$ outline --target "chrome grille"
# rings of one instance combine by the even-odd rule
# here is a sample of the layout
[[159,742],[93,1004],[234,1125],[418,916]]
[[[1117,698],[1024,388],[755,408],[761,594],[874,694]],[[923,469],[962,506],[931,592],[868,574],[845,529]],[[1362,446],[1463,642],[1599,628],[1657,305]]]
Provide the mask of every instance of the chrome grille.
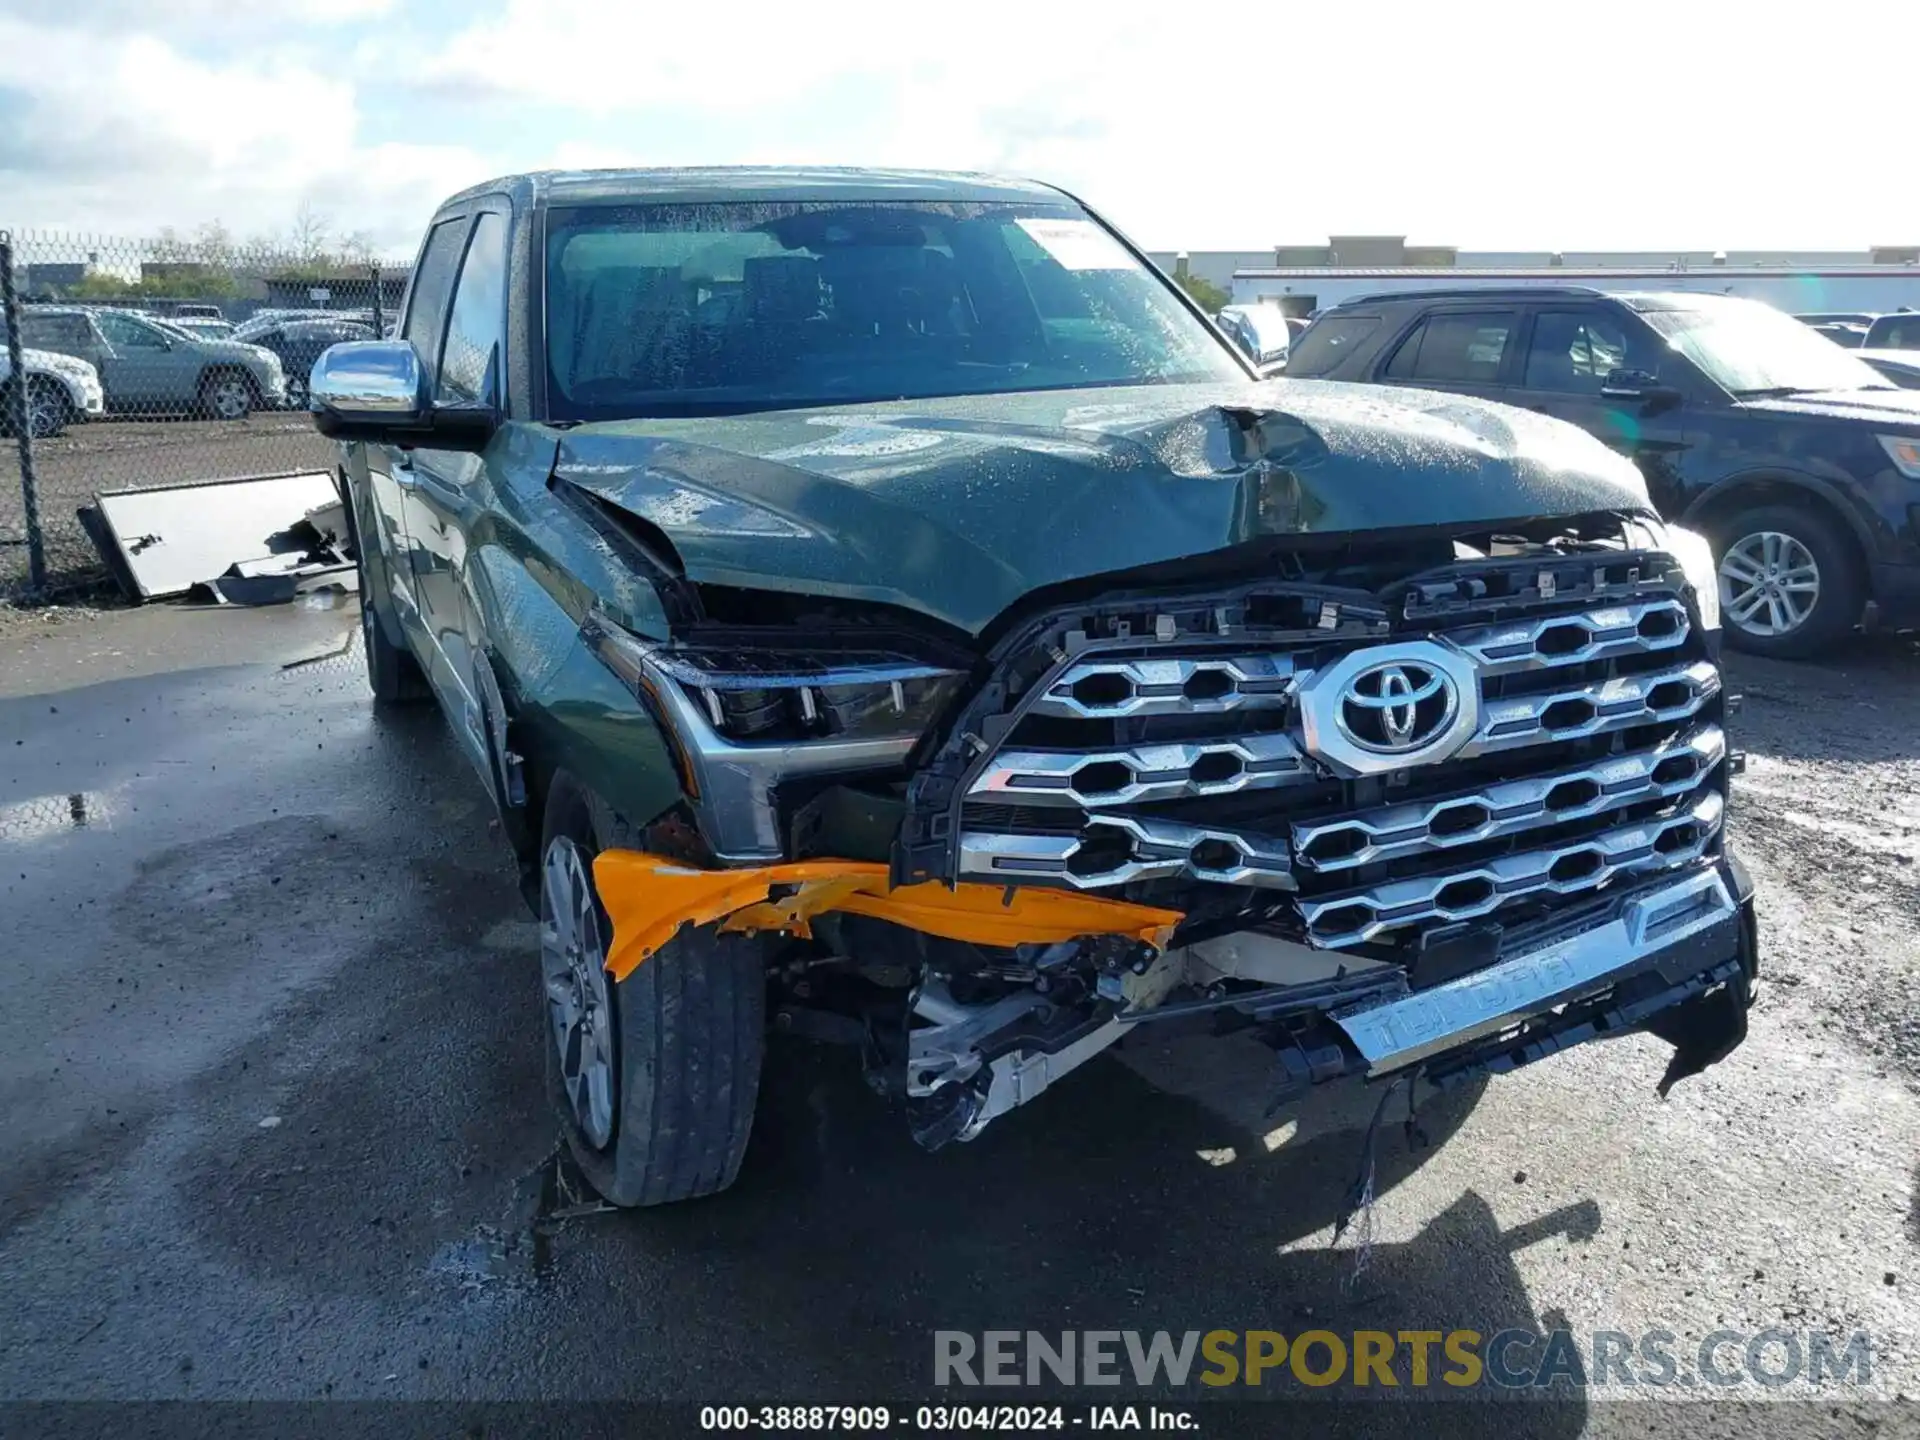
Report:
[[1691,790],[1726,756],[1725,734],[1716,726],[1705,726],[1689,735],[1637,752],[1525,779],[1492,784],[1467,793],[1422,802],[1384,807],[1336,819],[1291,825],[1291,846],[1300,866],[1326,874],[1430,850],[1456,848],[1622,808],[1646,800],[1681,795]]
[[1155,878],[1185,878],[1266,888],[1292,888],[1286,842],[1234,831],[1195,826],[1160,819],[1097,814],[1075,835],[965,833],[960,845],[961,873],[969,877],[1007,880],[1043,878],[1061,881],[1077,888],[1096,888]]
[[1685,606],[1676,598],[1661,598],[1563,615],[1549,616],[1452,632],[1446,637],[1451,644],[1469,654],[1483,675],[1495,675],[1555,666],[1578,664],[1633,654],[1671,650],[1684,645],[1692,628]]
[[1286,734],[1270,733],[1210,742],[1190,742],[1082,752],[1002,751],[970,787],[972,797],[1037,805],[1092,807],[1228,794],[1301,782],[1316,777],[1293,741]]
[[[951,872],[973,880],[1047,883],[1166,899],[1153,882],[1180,881],[1246,887],[1294,914],[1303,939],[1323,949],[1404,938],[1420,927],[1475,919],[1524,900],[1529,914],[1627,875],[1684,867],[1712,853],[1721,824],[1727,739],[1719,726],[1721,681],[1683,599],[1653,583],[1634,597],[1499,620],[1465,610],[1432,629],[1381,623],[1370,633],[1281,648],[1147,628],[1090,642],[1070,662],[1044,651],[1031,699],[1015,707],[961,782]],[[1345,690],[1390,661],[1411,675],[1444,676],[1459,698],[1451,727],[1425,727],[1402,758],[1377,736],[1365,766],[1328,749],[1350,703],[1393,703],[1386,689],[1351,702]]]
[[1237,710],[1284,708],[1290,701],[1293,677],[1292,659],[1284,655],[1205,655],[1192,657],[1089,661],[1073,665],[1052,682],[1032,709],[1033,714],[1085,719],[1105,719],[1152,715],[1193,715],[1230,713]]
[[1593,888],[1619,875],[1671,869],[1701,857],[1720,828],[1724,804],[1718,792],[1708,791],[1677,815],[1621,827],[1563,846],[1497,858],[1475,867],[1403,880],[1298,904],[1313,943],[1328,947],[1364,942],[1390,930],[1428,920],[1458,921],[1486,915],[1513,898],[1544,891],[1568,894]]
[[1458,753],[1462,758],[1551,741],[1576,739],[1654,723],[1680,721],[1694,716],[1721,688],[1717,668],[1705,660],[1660,671],[1615,677],[1578,686],[1484,702],[1475,736]]

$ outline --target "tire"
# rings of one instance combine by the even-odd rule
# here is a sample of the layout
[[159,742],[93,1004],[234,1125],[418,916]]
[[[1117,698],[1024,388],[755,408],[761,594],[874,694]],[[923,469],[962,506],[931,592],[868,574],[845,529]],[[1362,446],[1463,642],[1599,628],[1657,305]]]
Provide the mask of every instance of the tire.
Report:
[[228,421],[244,420],[258,404],[258,398],[251,381],[244,373],[232,370],[216,370],[206,375],[201,382],[199,396],[204,417]]
[[28,376],[26,393],[29,432],[34,439],[51,439],[62,433],[71,422],[74,410],[66,390],[56,382],[39,376]]
[[379,599],[370,583],[365,559],[356,533],[353,537],[360,597],[362,635],[368,681],[377,709],[416,704],[431,698],[431,689],[417,660],[410,650],[392,643],[387,637]]
[[309,405],[308,380],[304,375],[288,374],[285,379],[285,405],[290,410],[307,410]]
[[765,1041],[766,970],[762,943],[755,937],[723,934],[713,927],[685,928],[617,985],[602,968],[610,927],[592,882],[592,859],[612,838],[612,813],[564,772],[558,772],[548,790],[540,852],[542,1011],[548,1094],[576,1162],[597,1192],[617,1207],[653,1206],[718,1193],[735,1182],[751,1130]]
[[1714,525],[1724,635],[1729,644],[1748,653],[1783,659],[1814,657],[1851,632],[1860,621],[1867,596],[1864,569],[1856,546],[1837,519],[1809,506],[1776,503],[1739,511]]

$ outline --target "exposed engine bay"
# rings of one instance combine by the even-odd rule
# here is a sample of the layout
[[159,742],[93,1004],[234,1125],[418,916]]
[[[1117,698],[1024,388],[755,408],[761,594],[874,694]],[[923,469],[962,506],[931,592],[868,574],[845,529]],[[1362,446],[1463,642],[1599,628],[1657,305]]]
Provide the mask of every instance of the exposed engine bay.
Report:
[[594,873],[616,933],[607,968],[625,975],[685,923],[767,934],[780,1026],[861,1047],[874,1088],[901,1098],[923,1145],[970,1138],[1142,1024],[1251,1028],[1276,1051],[1275,1101],[1337,1076],[1421,1074],[1438,1084],[1518,1065],[1578,1042],[1645,1027],[1677,1047],[1663,1089],[1739,1044],[1756,962],[1748,882],[1720,843],[1730,772],[1711,565],[1693,537],[1608,512],[1499,533],[1303,538],[1221,560],[1220,573],[1141,574],[1092,594],[1044,599],[975,648],[824,602],[782,628],[751,622],[765,611],[706,588],[670,644],[653,644],[591,619],[582,634],[673,735],[690,811],[650,835],[648,852],[603,852]]

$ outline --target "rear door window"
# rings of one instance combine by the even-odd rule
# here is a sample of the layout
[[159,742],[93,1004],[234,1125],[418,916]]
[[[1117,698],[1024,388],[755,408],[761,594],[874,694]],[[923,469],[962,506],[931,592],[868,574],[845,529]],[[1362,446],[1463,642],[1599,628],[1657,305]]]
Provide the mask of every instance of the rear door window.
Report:
[[1332,373],[1360,343],[1377,331],[1381,323],[1379,316],[1329,316],[1316,321],[1293,343],[1287,359],[1287,375],[1291,377],[1311,377]]
[[69,314],[60,315],[34,314],[30,312],[23,317],[21,328],[23,342],[26,346],[80,355],[92,345],[93,335],[85,316]]
[[1510,311],[1438,313],[1427,317],[1400,344],[1383,372],[1387,378],[1446,383],[1496,384],[1500,381],[1503,364],[1516,328],[1517,315]]

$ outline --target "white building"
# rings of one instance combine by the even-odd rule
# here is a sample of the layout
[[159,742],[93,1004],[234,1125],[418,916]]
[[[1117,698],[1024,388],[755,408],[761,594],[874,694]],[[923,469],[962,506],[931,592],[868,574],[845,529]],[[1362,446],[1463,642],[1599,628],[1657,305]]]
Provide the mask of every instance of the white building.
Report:
[[1181,267],[1231,292],[1234,303],[1274,303],[1300,316],[1364,294],[1396,289],[1463,288],[1525,284],[1580,285],[1609,290],[1686,290],[1736,294],[1761,299],[1791,312],[1881,312],[1920,305],[1920,246],[1879,246],[1853,251],[1464,251],[1452,246],[1410,245],[1403,236],[1332,236],[1324,246],[1276,246],[1270,251],[1154,252],[1150,257],[1171,274]]

